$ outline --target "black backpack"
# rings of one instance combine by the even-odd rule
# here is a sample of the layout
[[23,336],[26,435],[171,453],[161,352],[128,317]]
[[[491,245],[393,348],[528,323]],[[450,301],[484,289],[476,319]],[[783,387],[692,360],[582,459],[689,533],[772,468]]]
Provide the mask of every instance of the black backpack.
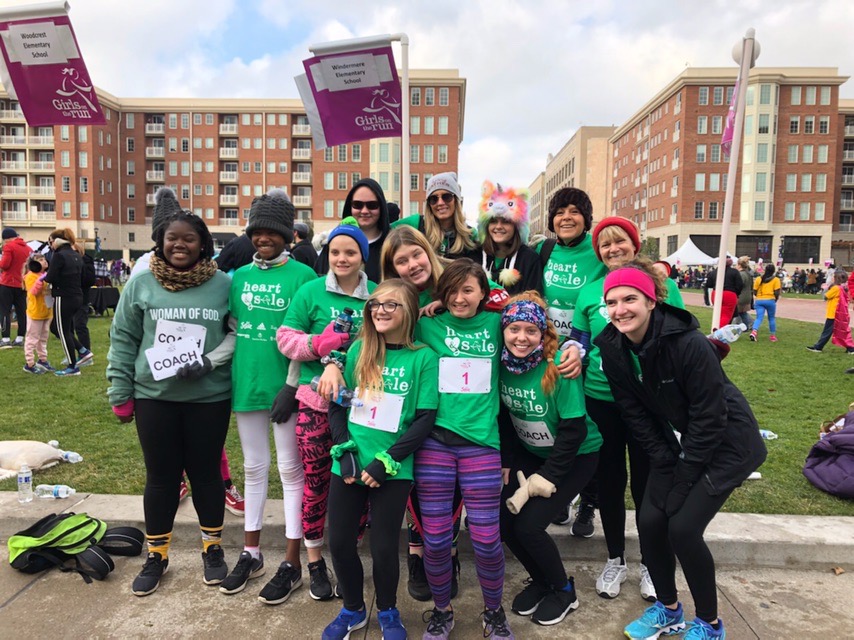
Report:
[[539,253],[541,265],[544,270],[556,245],[557,241],[555,238],[546,238],[540,246]]

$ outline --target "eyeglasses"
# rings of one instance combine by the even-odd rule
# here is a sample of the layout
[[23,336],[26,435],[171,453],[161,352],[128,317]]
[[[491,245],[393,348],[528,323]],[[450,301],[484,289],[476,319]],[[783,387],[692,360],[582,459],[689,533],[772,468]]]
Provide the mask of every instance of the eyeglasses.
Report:
[[366,208],[369,210],[374,211],[379,210],[381,204],[377,201],[368,201],[366,202],[355,200],[351,202],[351,208],[354,210],[362,210]]
[[370,312],[374,312],[381,308],[388,313],[394,313],[396,309],[402,306],[402,304],[395,302],[386,302],[370,301],[367,303],[367,307]]
[[428,204],[432,206],[436,204],[440,197],[445,204],[451,204],[454,200],[455,196],[451,193],[445,193],[440,196],[436,194],[430,195],[427,199]]

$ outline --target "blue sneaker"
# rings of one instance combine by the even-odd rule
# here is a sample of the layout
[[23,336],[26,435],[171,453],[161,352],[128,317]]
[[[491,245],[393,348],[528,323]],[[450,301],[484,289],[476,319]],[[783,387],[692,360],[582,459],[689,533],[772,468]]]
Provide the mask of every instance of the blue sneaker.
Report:
[[348,640],[352,631],[360,629],[367,625],[366,611],[364,607],[358,611],[351,611],[343,607],[338,615],[324,630],[322,636],[322,640]]
[[624,635],[632,640],[655,640],[662,634],[667,635],[678,633],[686,627],[681,602],[675,611],[670,610],[657,600],[653,606],[646,609],[641,617],[629,624],[624,630]]
[[80,370],[76,367],[67,367],[67,368],[60,370],[55,371],[55,375],[65,377],[72,376],[76,376],[80,375]]
[[707,622],[696,617],[685,636],[685,640],[710,640],[725,639],[726,633],[722,619],[718,618],[719,629],[715,629]]
[[40,367],[45,370],[48,371],[53,371],[57,370],[53,367],[51,365],[48,360],[39,360],[36,362],[36,366]]
[[32,374],[40,375],[47,371],[37,365],[30,366],[26,365],[23,367],[23,371]]
[[386,610],[378,611],[378,620],[382,633],[382,640],[407,640],[408,637],[407,632],[401,621],[399,612],[397,608],[393,608]]

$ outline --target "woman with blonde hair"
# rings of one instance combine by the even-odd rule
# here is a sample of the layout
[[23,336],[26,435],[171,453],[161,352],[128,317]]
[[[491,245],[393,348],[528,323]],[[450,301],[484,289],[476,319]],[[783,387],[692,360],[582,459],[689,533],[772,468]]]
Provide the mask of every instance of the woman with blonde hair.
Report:
[[434,175],[427,183],[426,194],[426,205],[424,214],[409,216],[394,223],[392,227],[406,225],[414,227],[423,233],[438,256],[451,260],[466,256],[477,247],[475,231],[467,226],[462,209],[461,191],[456,173],[447,172]]
[[551,521],[588,482],[596,471],[602,438],[595,424],[586,415],[582,378],[563,379],[553,361],[558,349],[558,338],[553,324],[548,320],[545,303],[536,291],[527,291],[510,299],[501,316],[504,347],[501,353],[499,384],[502,411],[499,419],[502,437],[501,450],[505,484],[500,516],[502,540],[530,574],[528,584],[514,599],[511,609],[519,615],[529,616],[540,625],[557,624],[578,606],[573,577],[567,578],[559,550],[546,530]]
[[342,611],[323,633],[324,640],[346,638],[350,632],[367,624],[362,567],[357,548],[361,518],[367,504],[371,512],[370,544],[379,623],[384,638],[397,639],[407,637],[395,602],[400,570],[397,554],[402,519],[413,478],[413,455],[433,429],[438,399],[438,357],[432,350],[414,342],[413,335],[418,315],[417,293],[414,286],[400,279],[381,282],[364,305],[364,322],[358,338],[349,349],[343,378],[348,388],[357,389],[364,406],[347,408],[335,403],[330,404],[329,417],[334,445],[331,450],[333,462],[329,501],[329,545],[343,603]]
[[392,230],[383,246],[381,259],[382,277],[383,281],[393,278],[400,278],[412,284],[418,290],[418,304],[420,309],[431,302],[442,272],[444,268],[423,233],[412,227],[405,225]]
[[[70,228],[54,229],[49,236],[48,242],[53,252],[45,279],[52,287],[52,294],[55,298],[54,311],[54,319],[51,326],[52,331],[60,340],[67,362],[67,368],[55,371],[55,375],[63,377],[80,375],[78,364],[76,341],[74,334],[74,316],[85,303],[82,288],[83,259],[75,248],[76,236]],[[81,346],[80,356],[84,356],[89,351]]]

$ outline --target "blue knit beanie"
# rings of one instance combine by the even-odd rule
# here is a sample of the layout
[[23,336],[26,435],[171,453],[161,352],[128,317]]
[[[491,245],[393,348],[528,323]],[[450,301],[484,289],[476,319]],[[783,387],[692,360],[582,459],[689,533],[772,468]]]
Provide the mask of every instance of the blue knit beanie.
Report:
[[356,219],[352,217],[347,217],[334,229],[330,232],[327,241],[327,247],[335,237],[343,235],[347,236],[355,240],[359,247],[363,262],[367,264],[370,249],[368,239],[358,226]]

